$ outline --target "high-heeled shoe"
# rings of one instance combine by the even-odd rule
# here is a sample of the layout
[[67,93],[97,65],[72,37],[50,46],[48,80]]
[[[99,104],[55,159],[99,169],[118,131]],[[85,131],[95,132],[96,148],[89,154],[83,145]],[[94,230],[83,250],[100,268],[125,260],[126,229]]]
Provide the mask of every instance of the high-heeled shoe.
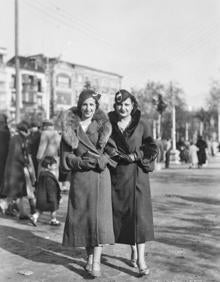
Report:
[[139,275],[140,277],[144,276],[149,275],[150,271],[150,270],[147,265],[145,268],[141,269],[139,267]]
[[91,273],[92,269],[92,263],[88,263],[88,261],[84,267],[85,270],[89,273]]
[[129,265],[132,267],[137,268],[138,267],[137,264],[137,259],[133,259],[131,258],[129,262]]
[[100,263],[98,262],[93,262],[92,269],[90,273],[94,278],[96,278],[101,277],[102,273],[101,275],[101,270]]

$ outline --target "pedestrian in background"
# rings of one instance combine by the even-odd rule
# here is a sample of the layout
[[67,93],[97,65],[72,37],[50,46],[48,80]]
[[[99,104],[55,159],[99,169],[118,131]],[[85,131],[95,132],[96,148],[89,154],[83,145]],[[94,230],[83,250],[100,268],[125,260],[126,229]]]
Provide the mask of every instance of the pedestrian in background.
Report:
[[131,246],[131,255],[130,264],[139,268],[139,274],[142,276],[149,274],[149,269],[146,264],[145,257],[145,242],[154,239],[154,233],[152,207],[149,178],[149,172],[154,170],[154,161],[158,154],[158,149],[156,143],[151,136],[151,132],[149,128],[149,124],[147,120],[143,120],[135,97],[125,90],[120,90],[115,96],[114,111],[110,112],[109,116],[112,126],[112,133],[111,137],[115,143],[119,154],[113,158],[118,164],[115,168],[111,168],[112,198],[114,231],[116,243],[127,244]]
[[8,153],[10,137],[10,132],[7,123],[7,118],[5,115],[1,114],[0,117],[0,197],[4,197],[4,195],[2,193],[4,181],[4,176],[6,161]]
[[198,159],[198,168],[202,168],[203,165],[206,164],[207,158],[207,149],[208,147],[206,141],[204,140],[203,139],[201,135],[199,135],[197,140],[196,145],[199,149],[197,153]]
[[180,153],[179,157],[180,155],[180,159],[181,163],[185,163],[187,162],[186,151],[186,143],[184,139],[185,138],[181,136],[179,140],[176,144],[177,151],[178,149]]
[[58,180],[59,168],[59,153],[60,143],[61,137],[57,130],[54,128],[54,124],[53,122],[49,120],[44,120],[42,126],[42,131],[38,150],[37,155],[37,159],[39,164],[38,169],[38,176],[39,176],[41,169],[41,163],[44,157],[47,156],[51,156],[55,158],[58,164],[56,174]]
[[171,139],[167,139],[166,141],[165,148],[165,168],[169,168],[170,164],[170,156],[172,148],[172,146]]
[[51,219],[49,224],[53,226],[59,226],[60,224],[56,217],[56,214],[59,207],[59,203],[61,198],[60,191],[61,193],[59,183],[56,176],[57,166],[57,162],[55,158],[51,156],[45,156],[42,161],[41,166],[42,168],[40,172],[36,189],[36,212],[29,218],[34,226],[37,226],[37,221],[39,217],[42,212],[51,212]]
[[7,199],[7,204],[11,203],[16,202],[18,210],[18,214],[19,218],[25,218],[29,217],[28,211],[24,210],[25,201],[27,199],[30,205],[31,213],[35,213],[35,204],[34,187],[36,179],[34,171],[33,163],[31,157],[29,153],[28,141],[29,129],[29,125],[24,120],[17,125],[17,133],[12,137],[10,141],[8,154],[6,163],[3,193]]
[[198,157],[197,152],[198,154],[199,149],[196,145],[196,142],[195,141],[191,141],[190,144],[189,151],[190,167],[188,168],[197,168],[198,166]]
[[87,262],[84,269],[94,277],[101,277],[101,257],[103,245],[114,243],[111,197],[111,183],[109,170],[107,166],[109,159],[107,155],[102,152],[111,133],[111,126],[106,115],[99,108],[99,102],[100,95],[91,90],[83,90],[80,95],[77,106],[70,109],[64,113],[63,120],[62,142],[61,155],[61,164],[66,170],[71,172],[71,184],[68,202],[68,207],[63,238],[63,245],[74,247],[85,247],[87,254]]
[[40,142],[41,134],[40,129],[39,131],[39,127],[37,123],[37,122],[32,122],[30,128],[29,144],[30,148],[30,152],[33,162],[35,170],[36,177],[38,174],[38,165],[37,154]]

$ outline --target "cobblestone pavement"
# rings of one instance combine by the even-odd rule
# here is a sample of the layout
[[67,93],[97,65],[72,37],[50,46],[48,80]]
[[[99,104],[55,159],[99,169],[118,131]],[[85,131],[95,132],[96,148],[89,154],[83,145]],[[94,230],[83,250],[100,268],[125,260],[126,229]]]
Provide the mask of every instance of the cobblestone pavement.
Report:
[[[207,167],[200,169],[188,169],[187,165],[174,165],[169,169],[162,169],[151,174],[151,187],[153,202],[156,241],[146,243],[146,259],[151,271],[149,276],[140,278],[136,269],[129,267],[128,263],[130,254],[128,246],[122,245],[105,246],[102,261],[103,276],[92,281],[131,281],[184,282],[220,281],[220,246],[219,242],[220,234],[220,156],[211,159]],[[38,227],[33,227],[28,221],[0,215],[0,258],[1,262],[0,275],[0,281],[48,282],[53,281],[61,282],[91,280],[91,278],[83,269],[85,262],[85,253],[83,249],[68,249],[61,246],[67,199],[65,194],[57,217],[63,224],[59,227],[48,226],[49,214],[42,215],[39,221]]]

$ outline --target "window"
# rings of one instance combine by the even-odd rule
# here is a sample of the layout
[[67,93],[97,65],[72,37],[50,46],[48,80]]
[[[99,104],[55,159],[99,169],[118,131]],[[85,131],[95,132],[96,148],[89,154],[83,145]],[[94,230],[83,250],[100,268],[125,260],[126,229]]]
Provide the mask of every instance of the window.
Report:
[[40,107],[44,106],[43,105],[42,97],[40,96],[38,96],[37,99],[37,105]]
[[70,93],[57,92],[56,95],[56,103],[58,104],[67,105],[71,105],[72,102],[71,99],[72,94]]
[[0,54],[0,64],[3,64],[3,56],[4,55]]
[[68,75],[64,74],[59,74],[58,76],[57,74],[56,81],[56,86],[60,88],[64,88],[67,89],[71,88],[71,79]]
[[37,79],[37,92],[42,92],[42,83],[41,79]]
[[15,90],[16,86],[16,76],[14,75],[12,75],[11,78],[10,88],[14,88]]

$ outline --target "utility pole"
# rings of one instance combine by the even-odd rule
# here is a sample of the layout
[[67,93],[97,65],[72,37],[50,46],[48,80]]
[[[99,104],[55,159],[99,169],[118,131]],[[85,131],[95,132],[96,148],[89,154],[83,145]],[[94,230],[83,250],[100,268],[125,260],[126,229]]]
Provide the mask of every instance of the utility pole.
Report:
[[50,79],[51,81],[50,70],[49,59],[50,58],[46,57],[46,83],[47,87],[46,94],[47,92],[46,97],[46,118],[49,119],[50,117],[50,111],[51,95],[51,85],[50,87],[51,82]]
[[172,142],[173,140],[172,148],[174,152],[176,149],[176,116],[175,101],[173,90],[172,81],[170,84],[170,91],[172,99]]
[[186,122],[185,127],[185,140],[188,141],[189,141],[189,124],[190,123]]
[[15,0],[14,4],[15,4],[15,26],[15,60],[16,84],[16,122],[17,124],[20,120],[20,104],[21,100],[20,93],[20,71],[19,52],[19,26],[18,22],[19,22],[18,16],[19,18],[18,3],[19,5],[18,0]]
[[179,163],[179,152],[176,148],[176,115],[175,98],[174,96],[175,94],[173,90],[173,86],[171,81],[170,86],[170,92],[172,99],[172,148],[170,158],[171,158],[171,162],[175,163]]
[[220,102],[218,105],[218,141],[220,144]]

